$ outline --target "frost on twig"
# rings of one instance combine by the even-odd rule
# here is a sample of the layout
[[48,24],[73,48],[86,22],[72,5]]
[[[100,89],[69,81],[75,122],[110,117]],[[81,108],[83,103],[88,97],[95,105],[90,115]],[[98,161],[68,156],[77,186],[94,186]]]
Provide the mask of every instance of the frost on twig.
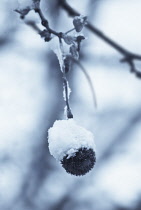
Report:
[[[69,83],[67,81],[68,93],[68,99],[69,99],[71,91],[70,86],[69,88]],[[65,87],[63,85],[63,96],[65,102],[66,100],[65,91]]]
[[58,38],[56,37],[54,37],[49,43],[50,48],[56,55],[58,59],[60,66],[61,71],[63,72],[63,66],[64,64],[62,50],[61,52],[59,41],[58,43]]
[[60,38],[58,43],[58,38],[56,37],[54,38],[50,41],[50,47],[54,52],[56,54],[59,61],[61,72],[62,70],[63,78],[62,76],[63,80],[63,96],[66,103],[67,111],[67,118],[70,119],[68,118],[73,118],[73,115],[69,104],[69,100],[70,90],[66,75],[66,74],[69,70],[69,65],[68,61],[69,62],[67,57],[68,49],[67,44],[63,45],[62,39],[61,41]]

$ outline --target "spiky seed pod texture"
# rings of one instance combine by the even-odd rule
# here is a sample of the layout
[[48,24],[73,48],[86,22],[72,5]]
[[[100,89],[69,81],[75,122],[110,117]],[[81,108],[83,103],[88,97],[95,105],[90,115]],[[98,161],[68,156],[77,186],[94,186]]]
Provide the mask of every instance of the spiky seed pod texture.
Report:
[[84,128],[78,125],[77,124],[73,119],[69,119],[67,120],[63,120],[55,121],[53,127],[49,129],[48,134],[49,149],[51,154],[53,155],[55,159],[59,161],[68,173],[72,174],[77,176],[84,175],[92,169],[95,164],[96,161],[95,148],[94,138],[92,133]]
[[67,172],[73,175],[79,176],[84,175],[87,173],[94,167],[96,160],[95,152],[91,149],[84,148],[80,148],[74,155],[68,158],[68,155],[65,156],[61,162],[62,166],[65,168],[66,172]]

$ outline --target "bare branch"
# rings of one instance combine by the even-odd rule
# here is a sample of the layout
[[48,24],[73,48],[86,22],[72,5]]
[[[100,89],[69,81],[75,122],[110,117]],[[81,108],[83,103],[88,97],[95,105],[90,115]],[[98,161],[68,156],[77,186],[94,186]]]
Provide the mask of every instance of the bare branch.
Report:
[[[50,34],[53,34],[59,38],[62,38],[62,34],[60,31],[60,33],[55,31],[49,27],[49,23],[47,19],[44,16],[40,8],[40,1],[37,1],[38,4],[37,5],[35,0],[35,4],[36,8],[35,6],[34,9],[29,7],[22,10],[17,10],[17,9],[14,11],[20,14],[20,18],[23,19],[24,19],[27,14],[32,10],[33,10],[37,13],[38,13],[39,16],[41,20],[41,24],[46,28],[46,32],[49,34],[51,35],[47,37],[44,38],[46,38],[45,41],[50,41],[50,38],[48,38],[52,35]],[[38,30],[36,24],[32,22],[32,24],[30,21],[26,23],[31,26],[33,27],[31,28],[33,28],[38,32],[39,32],[39,28]]]
[[44,16],[40,8],[41,7],[35,9],[36,14],[37,12],[41,20],[41,24],[45,27],[50,34],[53,34],[59,37],[61,37],[61,33],[59,33],[55,31],[49,27],[49,22],[48,21]]
[[[86,27],[93,33],[112,47],[120,53],[123,57],[121,60],[121,62],[125,62],[129,65],[131,72],[135,74],[138,78],[141,78],[141,72],[136,69],[134,62],[136,60],[141,60],[141,55],[135,54],[127,50],[123,47],[111,39],[102,32],[88,21]],[[71,7],[69,5],[66,1],[67,0],[60,0],[60,5],[69,15],[73,17],[76,16],[81,15],[78,12]]]

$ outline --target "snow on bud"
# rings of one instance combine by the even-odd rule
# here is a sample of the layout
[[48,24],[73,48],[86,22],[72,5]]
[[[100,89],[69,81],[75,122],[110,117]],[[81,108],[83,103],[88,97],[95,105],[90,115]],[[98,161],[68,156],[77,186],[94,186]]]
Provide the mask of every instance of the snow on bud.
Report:
[[73,44],[73,43],[75,39],[73,36],[70,36],[66,34],[62,34],[62,36],[66,44],[70,45]]
[[82,127],[76,124],[76,123],[73,119],[69,119],[67,120],[61,120],[55,121],[54,126],[49,129],[48,134],[49,149],[51,154],[53,155],[55,159],[59,161],[68,173],[78,176],[83,175],[90,171],[94,166],[96,161],[95,152],[95,146],[93,134],[89,131]]
[[60,48],[60,45],[58,41],[58,37],[54,37],[49,43],[50,48],[56,55],[59,61],[61,71],[63,72],[63,66],[64,64],[62,52]]
[[18,8],[14,10],[20,14],[21,19],[24,19],[25,17],[31,10],[39,8],[39,6],[40,0],[18,0]]
[[33,5],[33,0],[18,0],[18,3],[19,9],[24,9],[30,7],[30,9]]
[[86,24],[87,18],[86,16],[81,15],[79,16],[75,16],[73,20],[73,24],[74,26],[76,31],[79,32],[83,29],[84,25]]

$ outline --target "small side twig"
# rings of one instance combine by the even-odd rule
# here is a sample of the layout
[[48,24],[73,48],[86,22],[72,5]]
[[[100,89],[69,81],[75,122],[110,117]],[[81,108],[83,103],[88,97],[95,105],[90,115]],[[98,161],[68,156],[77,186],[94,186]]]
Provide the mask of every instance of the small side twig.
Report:
[[73,28],[69,30],[64,34],[67,34],[75,30],[75,28]]
[[80,68],[84,74],[87,80],[91,90],[92,94],[93,101],[94,103],[94,107],[97,108],[97,103],[95,90],[93,84],[89,75],[85,68],[83,66],[78,60],[74,59],[73,60]]
[[26,24],[36,31],[39,35],[40,34],[42,33],[42,30],[38,27],[34,21],[25,21],[25,25]]
[[141,73],[138,69],[137,71],[134,61],[135,63],[135,60],[140,60],[140,57],[139,59],[137,55],[137,58],[135,54],[131,54],[127,55],[122,59],[119,61],[123,63],[125,62],[129,65],[130,69],[130,72],[135,74],[138,78],[141,78]]

